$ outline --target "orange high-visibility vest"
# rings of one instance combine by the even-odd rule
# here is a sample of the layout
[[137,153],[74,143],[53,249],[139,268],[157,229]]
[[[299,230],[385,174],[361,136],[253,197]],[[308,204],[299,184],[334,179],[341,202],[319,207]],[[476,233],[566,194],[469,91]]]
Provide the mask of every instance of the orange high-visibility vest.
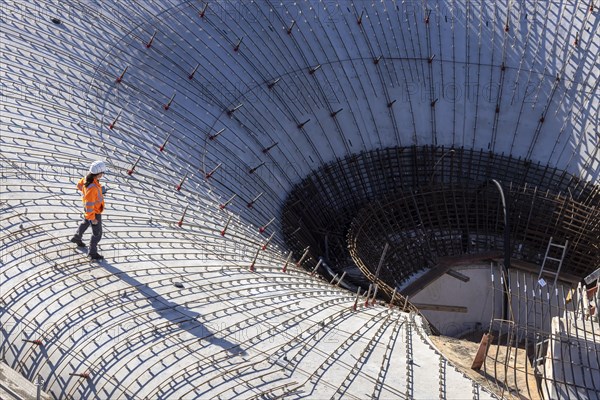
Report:
[[102,192],[102,188],[98,180],[96,178],[86,189],[85,184],[85,178],[82,178],[77,185],[77,189],[82,192],[82,201],[84,209],[84,215],[86,220],[94,220],[96,214],[101,214],[104,209],[104,200]]

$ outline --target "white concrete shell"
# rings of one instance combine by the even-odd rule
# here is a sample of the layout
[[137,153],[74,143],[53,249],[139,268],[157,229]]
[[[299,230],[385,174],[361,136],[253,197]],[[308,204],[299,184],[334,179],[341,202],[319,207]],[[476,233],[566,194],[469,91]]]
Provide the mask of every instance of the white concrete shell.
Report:
[[[596,185],[600,182],[598,9],[588,1],[573,2],[270,0],[238,1],[1,1],[1,64],[1,253],[0,276],[1,358],[30,380],[41,374],[47,392],[56,399],[221,398],[268,398],[272,397],[343,398],[489,399],[495,396],[448,364],[428,339],[422,318],[382,304],[365,307],[365,299],[310,274],[317,260],[290,260],[280,231],[279,212],[292,186],[327,162],[379,148],[428,145],[482,149],[550,165]],[[109,163],[102,251],[107,261],[92,264],[69,242],[82,208],[74,185],[95,158]]]

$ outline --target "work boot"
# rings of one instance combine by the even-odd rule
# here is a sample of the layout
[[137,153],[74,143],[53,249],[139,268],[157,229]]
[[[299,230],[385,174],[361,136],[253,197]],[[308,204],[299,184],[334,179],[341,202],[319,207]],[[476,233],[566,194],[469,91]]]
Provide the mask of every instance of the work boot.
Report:
[[103,260],[104,258],[103,256],[97,253],[93,254],[88,254],[88,257],[92,260]]
[[86,247],[85,243],[80,239],[74,237],[70,239],[70,242],[74,243],[78,246],[76,247]]

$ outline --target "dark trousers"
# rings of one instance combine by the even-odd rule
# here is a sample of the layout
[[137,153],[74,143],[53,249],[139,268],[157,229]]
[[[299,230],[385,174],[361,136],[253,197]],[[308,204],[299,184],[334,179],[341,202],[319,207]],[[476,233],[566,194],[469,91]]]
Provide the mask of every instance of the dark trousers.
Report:
[[93,225],[90,220],[84,219],[81,223],[76,232],[73,238],[81,240],[83,235],[90,225],[92,228],[92,234],[88,254],[93,255],[98,253],[97,246],[102,236],[102,225],[101,214],[96,214],[96,218],[98,222],[96,225]]

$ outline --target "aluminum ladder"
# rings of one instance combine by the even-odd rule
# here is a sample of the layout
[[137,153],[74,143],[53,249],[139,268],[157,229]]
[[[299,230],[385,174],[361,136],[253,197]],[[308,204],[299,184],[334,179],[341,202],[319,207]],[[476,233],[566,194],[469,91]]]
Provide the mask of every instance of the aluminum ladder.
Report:
[[554,276],[553,286],[555,286],[567,251],[568,244],[568,240],[565,241],[564,246],[553,242],[553,237],[550,238],[542,264],[538,277],[538,283],[543,282],[542,277],[543,274]]

